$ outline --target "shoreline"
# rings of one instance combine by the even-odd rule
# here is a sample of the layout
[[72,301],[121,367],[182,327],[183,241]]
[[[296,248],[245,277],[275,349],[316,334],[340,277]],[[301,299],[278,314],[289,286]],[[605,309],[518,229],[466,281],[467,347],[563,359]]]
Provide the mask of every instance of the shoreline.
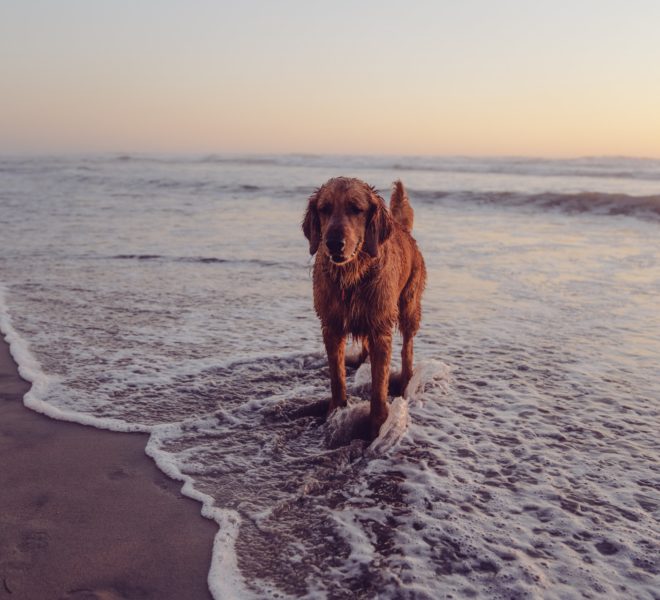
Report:
[[83,599],[87,600],[150,599],[212,599],[207,582],[217,524],[200,516],[201,504],[181,495],[181,483],[167,478],[144,452],[148,434],[113,432],[53,419],[32,411],[23,405],[22,398],[31,385],[21,378],[4,337],[0,333],[0,457],[0,599]]

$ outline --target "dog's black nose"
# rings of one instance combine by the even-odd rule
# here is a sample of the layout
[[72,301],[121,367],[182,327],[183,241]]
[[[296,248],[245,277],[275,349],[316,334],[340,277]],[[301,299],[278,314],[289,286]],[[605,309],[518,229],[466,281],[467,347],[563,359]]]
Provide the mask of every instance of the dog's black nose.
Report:
[[326,244],[329,250],[332,255],[341,255],[345,247],[345,241],[343,237],[337,236],[333,236],[326,239]]

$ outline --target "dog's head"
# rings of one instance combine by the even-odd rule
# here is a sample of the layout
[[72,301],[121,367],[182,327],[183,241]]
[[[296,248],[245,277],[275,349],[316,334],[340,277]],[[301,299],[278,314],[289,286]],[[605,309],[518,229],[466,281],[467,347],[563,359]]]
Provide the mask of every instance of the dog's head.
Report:
[[314,254],[321,248],[334,264],[341,266],[353,261],[362,250],[372,257],[377,257],[379,246],[390,236],[392,229],[392,219],[382,199],[372,187],[357,179],[351,178],[340,177],[329,180],[311,195],[302,226],[310,245],[310,254]]

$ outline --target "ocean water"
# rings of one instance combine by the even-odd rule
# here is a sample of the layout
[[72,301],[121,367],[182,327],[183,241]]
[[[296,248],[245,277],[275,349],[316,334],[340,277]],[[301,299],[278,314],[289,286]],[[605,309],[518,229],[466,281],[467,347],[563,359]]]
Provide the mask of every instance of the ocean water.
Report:
[[[486,598],[660,598],[660,161],[618,158],[564,160],[311,156],[102,156],[0,158],[0,326],[25,377],[34,383],[25,405],[51,416],[116,430],[150,432],[147,452],[167,474],[184,482],[184,493],[201,500],[200,510],[219,524],[208,583],[215,598]],[[390,418],[371,445],[356,435],[367,414],[369,364],[348,375],[350,406],[325,423],[322,412],[330,387],[318,322],[312,307],[311,260],[299,225],[309,194],[331,175],[358,176],[388,195],[392,180],[402,178],[417,214],[414,231],[429,268],[422,327],[416,339],[416,371],[404,397],[392,399]]]

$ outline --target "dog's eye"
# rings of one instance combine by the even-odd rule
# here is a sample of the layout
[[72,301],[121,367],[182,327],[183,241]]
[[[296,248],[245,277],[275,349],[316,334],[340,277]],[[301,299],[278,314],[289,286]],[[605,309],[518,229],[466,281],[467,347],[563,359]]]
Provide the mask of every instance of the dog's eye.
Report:
[[353,204],[352,203],[349,207],[349,211],[353,214],[359,214],[363,212],[363,210],[360,206]]
[[328,215],[332,213],[332,205],[328,204],[326,204],[319,207],[319,212],[324,215]]

